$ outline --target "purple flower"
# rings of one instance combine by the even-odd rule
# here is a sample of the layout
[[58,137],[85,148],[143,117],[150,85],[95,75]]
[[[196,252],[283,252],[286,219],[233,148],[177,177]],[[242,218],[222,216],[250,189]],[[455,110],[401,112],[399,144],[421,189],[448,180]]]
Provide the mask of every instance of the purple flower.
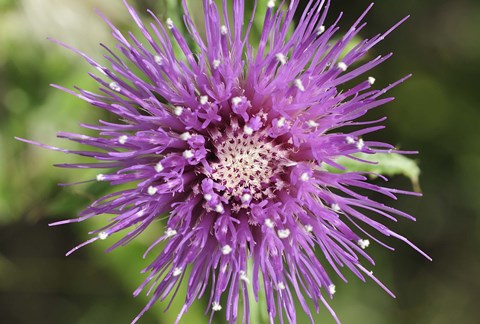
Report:
[[[393,100],[381,96],[408,77],[380,90],[372,89],[375,79],[364,74],[392,56],[379,56],[369,61],[360,61],[366,53],[405,20],[401,21],[385,33],[362,41],[342,57],[344,49],[363,29],[365,12],[351,28],[334,43],[338,21],[330,27],[323,26],[330,1],[310,1],[292,35],[288,36],[298,4],[293,0],[286,10],[275,8],[275,1],[260,1],[268,6],[259,44],[249,44],[253,18],[245,25],[244,0],[223,1],[222,10],[213,1],[204,0],[205,36],[195,28],[184,0],[184,21],[189,33],[187,38],[180,33],[172,19],[162,22],[152,13],[156,23],[147,28],[132,7],[126,5],[145,38],[143,42],[132,35],[125,36],[106,19],[112,29],[121,57],[108,49],[109,69],[73,48],[102,74],[92,77],[101,85],[99,94],[80,89],[73,91],[57,87],[109,112],[116,121],[83,126],[98,132],[98,137],[59,132],[58,136],[93,147],[92,151],[74,151],[42,146],[95,159],[93,164],[70,164],[63,167],[107,169],[95,178],[113,185],[130,184],[130,189],[123,189],[96,200],[76,219],[55,223],[62,224],[75,222],[104,214],[114,214],[112,221],[81,246],[125,230],[127,234],[112,247],[120,246],[135,238],[162,215],[168,214],[165,231],[152,246],[165,242],[165,248],[145,270],[150,275],[134,294],[137,295],[150,284],[151,300],[134,322],[157,301],[175,294],[182,279],[189,281],[185,301],[178,320],[199,296],[209,295],[210,314],[223,309],[228,322],[235,323],[238,315],[239,295],[243,297],[243,322],[249,322],[248,290],[252,289],[255,296],[263,289],[269,318],[296,323],[295,298],[313,322],[309,302],[318,311],[321,303],[337,318],[327,301],[335,292],[335,281],[345,278],[339,268],[347,268],[362,280],[369,277],[391,294],[362,263],[361,258],[373,264],[373,260],[364,250],[373,241],[390,248],[362,228],[371,228],[377,233],[398,238],[424,254],[405,238],[365,213],[375,213],[383,219],[414,218],[364,195],[368,191],[396,199],[396,195],[412,193],[368,183],[368,174],[347,171],[335,162],[338,157],[356,158],[355,153],[373,154],[399,152],[391,145],[361,138],[382,128],[377,124],[385,119],[369,122],[357,120],[370,110]],[[331,278],[325,270],[332,267],[339,277]],[[357,78],[359,83],[350,88],[344,84]],[[327,166],[344,172],[329,173]],[[232,7],[233,15],[226,13],[227,4]],[[178,45],[181,55],[175,51],[172,40]]]

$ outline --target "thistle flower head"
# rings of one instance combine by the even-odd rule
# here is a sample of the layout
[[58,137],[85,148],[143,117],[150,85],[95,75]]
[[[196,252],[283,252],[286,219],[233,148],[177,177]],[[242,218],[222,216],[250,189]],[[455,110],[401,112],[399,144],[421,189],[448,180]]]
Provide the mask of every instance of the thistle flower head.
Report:
[[[361,258],[374,263],[364,250],[373,242],[383,243],[362,228],[367,226],[380,234],[395,237],[413,246],[409,241],[366,214],[372,212],[388,219],[409,215],[368,198],[363,192],[369,191],[395,198],[396,194],[405,192],[368,183],[368,175],[357,172],[329,172],[327,166],[346,171],[335,162],[338,157],[356,158],[355,153],[377,154],[396,151],[392,145],[361,138],[383,127],[374,124],[382,121],[356,121],[370,110],[393,100],[381,96],[404,79],[380,90],[371,88],[375,79],[365,73],[391,57],[387,55],[363,61],[367,52],[394,29],[361,42],[342,57],[345,47],[362,31],[364,15],[334,43],[338,26],[324,26],[329,1],[310,1],[296,27],[289,35],[299,1],[291,1],[288,6],[270,1],[258,1],[257,6],[267,6],[260,43],[249,44],[252,21],[245,25],[244,0],[232,0],[232,16],[226,11],[228,0],[223,0],[223,10],[212,0],[204,0],[205,36],[198,31],[183,0],[188,35],[183,35],[172,18],[162,22],[154,14],[155,23],[147,28],[131,5],[125,4],[146,40],[124,35],[110,23],[121,57],[109,50],[108,68],[79,52],[102,75],[93,77],[100,85],[100,93],[62,89],[115,116],[117,121],[84,126],[99,132],[96,137],[60,132],[60,137],[91,146],[91,151],[63,151],[93,158],[97,163],[68,165],[79,168],[106,168],[95,179],[115,185],[129,183],[131,187],[98,199],[81,214],[82,220],[106,213],[115,216],[89,243],[127,229],[128,233],[113,246],[119,246],[135,238],[161,215],[168,214],[164,233],[151,247],[165,240],[165,248],[145,270],[150,273],[135,295],[151,284],[152,298],[141,314],[172,293],[183,279],[189,282],[180,318],[199,296],[208,295],[211,313],[224,311],[229,323],[236,323],[239,305],[243,305],[244,322],[249,322],[249,288],[257,295],[262,288],[265,292],[267,313],[271,320],[286,317],[290,323],[296,322],[295,297],[311,319],[307,298],[316,306],[323,304],[333,313],[326,300],[334,295],[336,279],[329,276],[325,268],[333,268],[340,279],[345,279],[339,267],[347,268],[362,279],[369,277],[381,284],[361,263]],[[349,89],[344,84],[354,79],[358,83]],[[172,41],[177,43],[181,53],[175,51]],[[325,260],[321,262],[315,251]]]

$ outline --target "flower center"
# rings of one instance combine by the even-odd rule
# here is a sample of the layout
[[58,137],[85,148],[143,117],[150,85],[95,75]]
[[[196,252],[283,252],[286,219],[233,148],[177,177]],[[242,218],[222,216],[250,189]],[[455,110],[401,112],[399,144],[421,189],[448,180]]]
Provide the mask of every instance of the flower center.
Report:
[[284,183],[281,179],[282,172],[288,162],[287,151],[279,145],[277,145],[264,133],[260,131],[249,135],[240,130],[228,130],[226,135],[215,143],[215,151],[218,162],[212,164],[212,170],[211,179],[225,187],[223,196],[227,199],[233,199],[246,203],[253,199],[261,199],[267,197],[273,197],[273,193],[277,190],[283,188]]

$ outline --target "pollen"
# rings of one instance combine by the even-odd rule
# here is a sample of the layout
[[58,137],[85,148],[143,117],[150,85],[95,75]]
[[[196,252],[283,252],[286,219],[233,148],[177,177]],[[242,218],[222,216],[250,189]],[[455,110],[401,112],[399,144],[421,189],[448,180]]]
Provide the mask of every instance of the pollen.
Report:
[[329,285],[328,290],[331,295],[335,294],[336,292],[336,286],[334,284],[330,284],[332,285]]
[[317,31],[317,35],[319,36],[324,33],[326,29],[324,25],[320,25],[322,26],[318,27]]
[[121,90],[121,88],[117,82],[111,82],[109,85],[110,89],[111,89],[116,92],[120,92]]
[[348,65],[347,64],[343,62],[339,62],[338,64],[338,68],[343,71],[346,71],[348,67]]
[[218,302],[214,302],[212,305],[212,310],[216,312],[216,311],[220,311],[222,308],[222,307]]
[[272,142],[266,135],[261,132],[245,132],[229,130],[222,140],[217,142],[215,149],[215,154],[218,162],[212,164],[213,172],[209,175],[215,182],[225,187],[224,198],[229,199],[235,199],[240,203],[244,203],[248,202],[252,199],[260,199],[269,197],[276,190],[276,184],[277,180],[281,175],[288,164],[288,151]]
[[179,276],[183,271],[182,269],[177,267],[178,268],[174,268],[173,271],[172,275],[175,277]]
[[164,167],[161,162],[158,162],[155,166],[155,171],[158,173],[163,171],[164,169]]
[[222,247],[221,250],[221,251],[223,255],[227,255],[231,253],[232,251],[232,249],[230,245],[226,245]]
[[101,240],[105,240],[108,236],[108,233],[107,233],[103,231],[98,234],[98,238]]

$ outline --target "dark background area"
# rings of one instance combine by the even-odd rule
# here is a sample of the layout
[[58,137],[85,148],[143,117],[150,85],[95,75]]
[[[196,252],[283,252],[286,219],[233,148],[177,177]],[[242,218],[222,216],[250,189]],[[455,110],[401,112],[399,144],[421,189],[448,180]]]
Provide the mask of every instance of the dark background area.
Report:
[[[67,251],[88,238],[87,232],[99,226],[103,220],[51,228],[47,224],[55,220],[73,218],[89,201],[110,189],[96,183],[62,189],[56,183],[78,181],[95,176],[91,171],[60,170],[50,166],[56,163],[73,162],[75,158],[29,146],[14,140],[14,136],[31,138],[48,144],[73,147],[54,138],[55,131],[80,131],[79,123],[93,121],[101,117],[101,113],[70,96],[48,87],[49,82],[71,87],[77,85],[89,89],[97,88],[85,73],[92,70],[79,58],[45,39],[47,35],[62,40],[99,58],[103,55],[96,43],[110,42],[107,28],[92,9],[98,8],[126,31],[134,27],[120,1],[30,0],[0,0],[0,323],[92,323],[129,323],[145,305],[146,297],[133,298],[131,294],[144,277],[138,272],[149,263],[140,257],[160,228],[153,227],[134,244],[105,255],[108,242],[101,242],[80,250],[68,258],[64,256]],[[420,182],[424,196],[420,198],[402,197],[398,202],[386,202],[417,217],[417,223],[402,220],[397,224],[390,224],[395,231],[403,234],[433,257],[433,262],[428,261],[404,244],[387,239],[397,249],[393,253],[373,244],[368,251],[376,260],[375,274],[398,296],[393,300],[372,282],[363,283],[353,277],[348,284],[338,283],[335,297],[331,304],[344,323],[480,323],[478,296],[480,289],[480,130],[480,95],[478,79],[480,72],[480,0],[415,1],[379,0],[365,20],[369,23],[360,36],[370,37],[387,29],[406,15],[412,15],[409,20],[372,51],[372,56],[395,51],[394,57],[372,72],[380,88],[412,72],[414,77],[391,92],[398,100],[372,112],[371,117],[388,115],[387,128],[374,136],[403,148],[422,152],[416,157],[422,170]],[[329,22],[342,10],[346,13],[340,24],[345,32],[371,1],[333,0]],[[142,319],[141,323],[172,323],[181,303],[181,293],[170,312],[163,314],[163,305],[159,304]],[[202,316],[205,305],[198,301],[182,322],[204,323],[208,319]],[[152,8],[160,15],[166,7],[162,1],[131,1],[138,8]],[[389,186],[411,189],[409,180],[395,176]],[[327,311],[322,309],[316,323],[334,323]]]

